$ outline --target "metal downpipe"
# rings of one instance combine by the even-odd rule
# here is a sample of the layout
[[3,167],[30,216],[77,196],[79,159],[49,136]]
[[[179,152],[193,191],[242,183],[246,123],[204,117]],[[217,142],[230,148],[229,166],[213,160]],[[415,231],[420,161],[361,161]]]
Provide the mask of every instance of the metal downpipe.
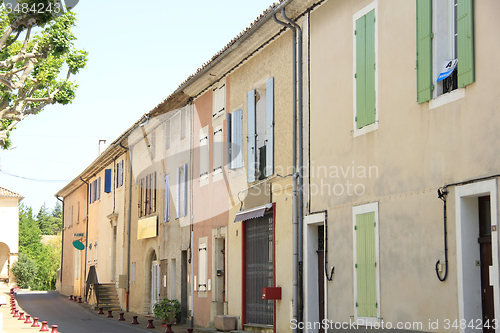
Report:
[[[273,14],[273,18],[277,23],[289,28],[292,30],[293,48],[292,56],[293,70],[293,147],[293,189],[292,210],[293,238],[293,286],[292,305],[293,319],[298,321],[298,244],[298,230],[297,201],[297,176],[296,172],[297,166],[297,92],[296,53],[296,31],[293,26],[277,19],[275,14]],[[284,12],[285,8],[282,8],[282,15]],[[297,328],[295,328],[293,332],[297,332]]]
[[303,174],[302,176],[303,168],[303,99],[302,84],[303,80],[302,67],[302,30],[299,25],[286,16],[284,8],[282,10],[282,16],[294,27],[297,32],[297,64],[296,63],[298,77],[296,86],[298,98],[297,102],[298,106],[298,110],[297,114],[298,120],[298,136],[297,140],[298,148],[298,209],[298,253],[299,287],[299,296],[298,294],[300,316],[298,321],[302,321],[303,293],[302,287],[303,239]]

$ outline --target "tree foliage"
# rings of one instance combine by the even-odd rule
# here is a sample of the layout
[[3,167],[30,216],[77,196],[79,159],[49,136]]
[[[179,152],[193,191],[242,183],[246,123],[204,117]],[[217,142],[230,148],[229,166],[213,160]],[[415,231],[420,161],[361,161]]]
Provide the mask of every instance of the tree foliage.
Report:
[[[60,225],[56,227],[57,223],[53,224],[46,222],[60,218],[61,209],[57,205],[50,214],[44,204],[35,218],[31,207],[27,207],[23,205],[20,206],[19,217],[19,242],[20,260],[22,255],[33,261],[36,267],[32,277],[27,280],[28,275],[15,275],[19,286],[28,285],[35,290],[51,290],[55,289],[57,269],[59,268],[62,242],[61,241]],[[55,240],[46,244],[42,243],[42,233],[41,226],[47,229],[43,230],[50,230],[59,232]],[[25,271],[25,266],[30,267],[28,263],[22,261],[22,268],[21,272]],[[60,217],[53,217],[54,214]]]
[[37,265],[35,261],[25,254],[20,253],[18,259],[12,266],[12,272],[16,279],[17,285],[22,288],[27,288],[33,286],[36,274],[37,274]]
[[[85,68],[88,52],[74,48],[74,42],[76,38],[71,29],[75,26],[76,20],[75,14],[67,10],[55,12],[55,3],[61,3],[56,0],[20,0],[28,9],[43,5],[44,11],[14,11],[12,7],[0,7],[0,142],[0,146],[6,149],[11,145],[9,134],[19,121],[32,114],[37,114],[50,104],[60,104],[65,105],[71,103],[75,97],[76,86],[75,82],[69,80],[70,76],[78,73],[80,69]],[[51,10],[47,11],[50,3]]]

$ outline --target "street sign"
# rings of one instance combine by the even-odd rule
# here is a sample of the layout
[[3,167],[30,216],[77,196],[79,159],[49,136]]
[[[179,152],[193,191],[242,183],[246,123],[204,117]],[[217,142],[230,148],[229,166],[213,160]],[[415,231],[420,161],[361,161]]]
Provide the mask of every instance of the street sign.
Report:
[[74,237],[76,238],[80,237],[84,237],[86,235],[83,233],[74,233]]
[[85,249],[85,245],[81,242],[77,240],[73,242],[73,246],[77,249],[79,250],[83,250]]

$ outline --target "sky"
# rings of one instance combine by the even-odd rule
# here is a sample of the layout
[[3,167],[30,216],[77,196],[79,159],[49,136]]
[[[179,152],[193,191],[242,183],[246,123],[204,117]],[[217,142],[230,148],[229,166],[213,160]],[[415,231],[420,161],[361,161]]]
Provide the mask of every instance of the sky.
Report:
[[131,126],[144,114],[150,111],[166,98],[186,79],[249,25],[272,4],[274,0],[244,0],[188,1],[158,0],[148,1],[108,0],[104,1],[80,0],[74,10],[77,14],[78,22],[74,32],[78,39],[75,43],[75,47],[89,52],[87,67],[71,78],[79,85],[74,102],[67,106],[49,105],[39,114],[30,116],[23,120],[11,134],[13,149],[0,152],[0,186],[25,196],[22,202],[25,206],[31,206],[36,214],[44,203],[51,210],[56,204],[55,193],[76,177],[97,158],[99,140],[107,140],[108,145]]

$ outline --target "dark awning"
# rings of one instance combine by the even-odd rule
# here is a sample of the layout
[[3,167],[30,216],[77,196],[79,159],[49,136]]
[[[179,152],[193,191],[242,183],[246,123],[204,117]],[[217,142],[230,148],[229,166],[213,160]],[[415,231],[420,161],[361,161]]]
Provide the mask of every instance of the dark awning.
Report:
[[274,204],[270,203],[265,205],[238,212],[236,214],[234,222],[238,222],[255,218],[262,217],[266,211],[266,210],[271,209],[273,205]]

